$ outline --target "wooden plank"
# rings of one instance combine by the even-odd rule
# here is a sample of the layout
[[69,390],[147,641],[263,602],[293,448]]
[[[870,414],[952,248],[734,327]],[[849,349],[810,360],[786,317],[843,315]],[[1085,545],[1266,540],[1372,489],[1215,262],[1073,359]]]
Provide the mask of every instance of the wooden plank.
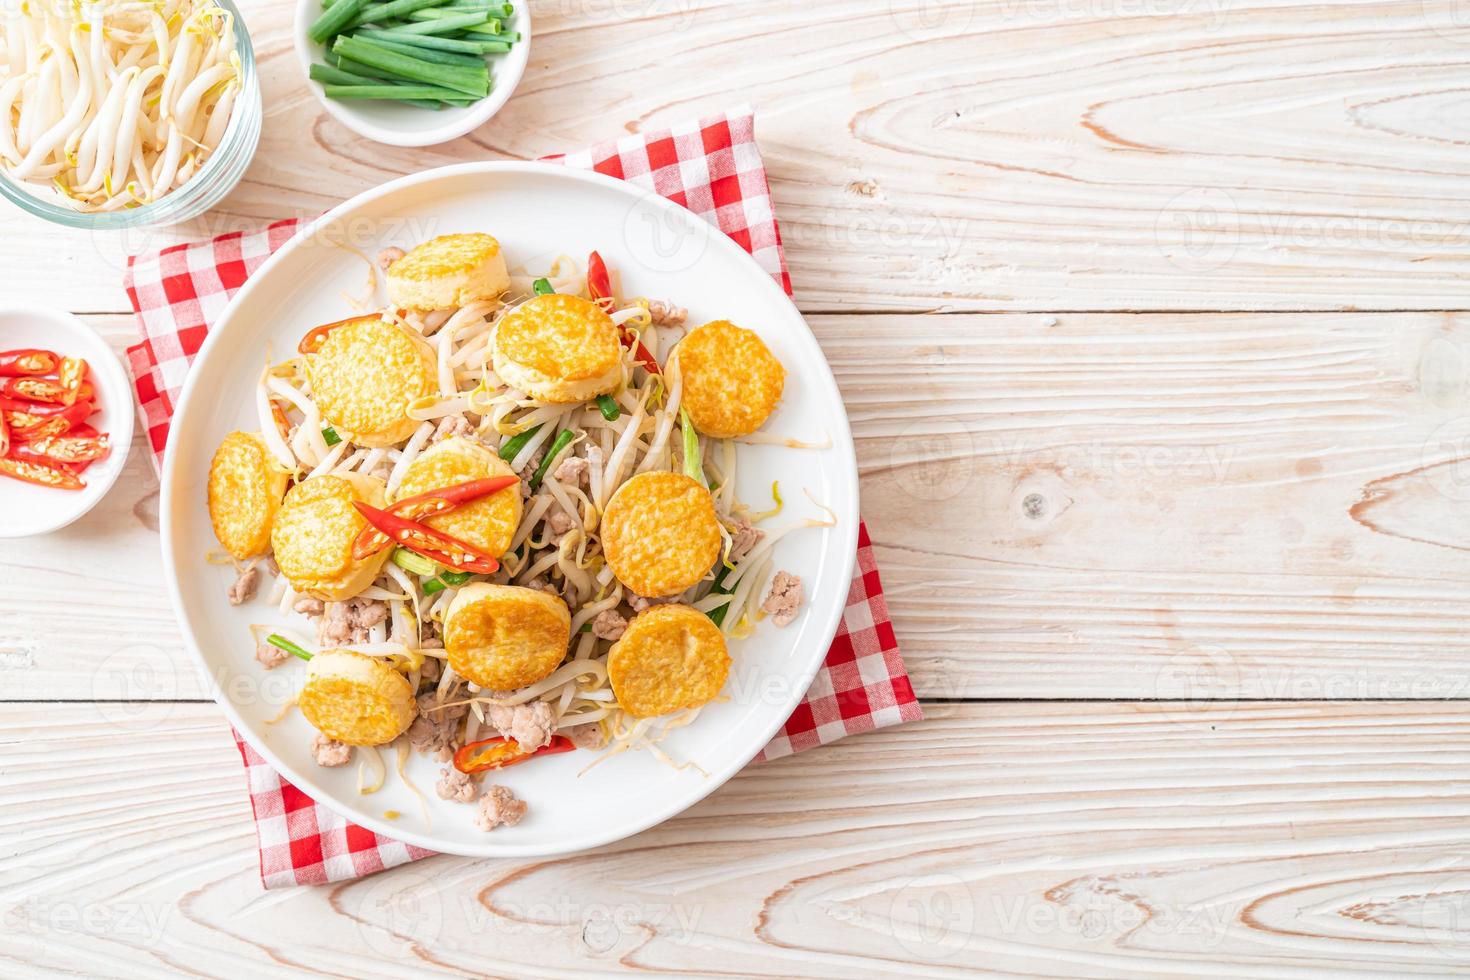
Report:
[[935,706],[926,722],[877,733],[748,770],[684,816],[618,845],[546,861],[482,861],[444,857],[337,887],[260,892],[243,777],[224,724],[210,705],[156,705],[122,716],[115,705],[9,706],[0,715],[0,838],[0,905],[6,912],[5,973],[148,976],[162,969],[212,976],[467,974],[569,976],[576,971],[815,977],[1009,975],[1284,977],[1442,975],[1470,968],[1470,920],[1467,916],[1470,726],[1459,706],[1442,704],[1225,704],[1181,712],[1175,707],[1096,704]]
[[1470,206],[1464,195],[1466,133],[1456,111],[1470,29],[1456,0],[1251,4],[1245,0],[1087,5],[1016,0],[848,0],[774,5],[732,0],[537,5],[533,60],[515,97],[493,122],[460,141],[418,151],[373,145],[330,120],[306,89],[290,44],[291,5],[249,0],[242,5],[259,54],[266,112],[260,149],[244,183],[207,217],[179,228],[103,235],[61,230],[9,212],[0,250],[6,296],[94,311],[126,310],[120,283],[123,256],[144,248],[321,210],[393,176],[468,159],[525,159],[719,110],[741,99],[754,103],[800,304],[807,310],[1463,309],[1470,305]]
[[[864,514],[875,541],[900,641],[920,696],[932,698],[1470,698],[1470,610],[1463,509],[1470,487],[1457,470],[1470,453],[1470,316],[1330,315],[1068,315],[1055,322],[1036,316],[819,316],[811,319],[841,385],[858,440]],[[10,543],[0,555],[0,654],[8,666],[6,699],[208,697],[182,646],[165,594],[156,535],[157,485],[139,449],[119,484],[93,515],[59,535]],[[132,336],[127,317],[94,319],[117,344]],[[86,596],[88,615],[73,615],[78,594]]]

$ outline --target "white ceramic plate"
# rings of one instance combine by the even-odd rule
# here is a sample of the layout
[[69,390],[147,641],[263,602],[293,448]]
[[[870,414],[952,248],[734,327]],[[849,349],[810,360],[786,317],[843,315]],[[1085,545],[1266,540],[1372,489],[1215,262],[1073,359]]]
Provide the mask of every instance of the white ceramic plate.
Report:
[[87,421],[101,432],[108,433],[113,448],[109,456],[88,468],[83,478],[88,486],[82,491],[63,491],[39,487],[7,478],[0,478],[0,539],[47,533],[65,527],[87,513],[108,492],[124,466],[132,438],[135,414],[130,381],[118,358],[95,332],[71,314],[32,307],[7,307],[0,310],[0,350],[34,347],[52,350],[61,355],[84,357],[90,366],[90,379],[98,391],[102,410]]
[[520,31],[522,39],[511,46],[510,52],[486,56],[492,83],[491,92],[483,99],[467,107],[447,107],[436,110],[383,101],[340,101],[327,98],[321,85],[307,76],[311,63],[323,63],[323,46],[309,39],[306,31],[322,10],[320,0],[298,0],[293,30],[296,52],[305,84],[329,114],[344,125],[363,136],[380,143],[405,147],[429,146],[453,140],[483,125],[505,105],[518,85],[528,62],[533,30],[528,3],[516,1],[513,14],[506,22],[507,31]]
[[[188,643],[231,721],[280,772],[320,802],[376,832],[440,851],[483,856],[546,856],[611,842],[657,824],[704,797],[750,761],[789,716],[823,660],[849,591],[858,523],[856,466],[847,419],[829,367],[794,305],[750,256],[704,221],[664,199],[600,175],[534,163],[480,163],[444,168],[391,182],[339,206],[297,235],[258,271],[233,299],[193,364],[171,433],[162,484],[163,546],[172,598]],[[703,768],[677,771],[644,752],[625,752],[578,776],[595,755],[582,751],[547,757],[496,775],[531,806],[522,824],[486,833],[474,827],[472,807],[435,798],[438,764],[415,754],[408,775],[428,796],[427,819],[412,792],[391,773],[383,790],[367,797],[356,793],[356,765],[323,770],[309,756],[313,731],[296,711],[271,724],[300,682],[303,665],[294,661],[268,672],[255,663],[248,624],[287,622],[262,599],[234,609],[225,600],[231,570],[207,565],[203,556],[215,546],[205,506],[205,481],[211,453],[228,430],[258,429],[251,394],[268,346],[283,357],[309,327],[349,314],[344,295],[364,295],[367,270],[363,258],[335,244],[344,240],[370,256],[383,245],[407,247],[438,234],[482,230],[498,236],[513,269],[542,272],[558,253],[582,258],[596,248],[619,274],[624,293],[668,299],[689,307],[691,323],[725,317],[759,332],[789,371],[784,399],[765,431],[810,441],[832,438],[827,450],[742,445],[738,479],[740,496],[758,509],[768,506],[772,481],[780,479],[786,509],[770,525],[822,515],[803,490],[837,512],[836,527],[797,531],[776,546],[777,566],[803,576],[808,600],[797,622],[781,630],[765,620],[750,638],[734,642],[727,701],[706,707],[694,724],[671,734],[662,748]]]

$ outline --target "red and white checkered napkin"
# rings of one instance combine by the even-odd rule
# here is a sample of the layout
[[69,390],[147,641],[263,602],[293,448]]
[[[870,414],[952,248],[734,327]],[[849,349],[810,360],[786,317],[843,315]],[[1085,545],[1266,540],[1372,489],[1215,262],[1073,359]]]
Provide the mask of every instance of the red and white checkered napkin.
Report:
[[[750,110],[739,110],[678,127],[629,137],[549,160],[627,180],[671,199],[711,222],[747,250],[790,293],[791,289]],[[206,242],[176,246],[130,259],[125,282],[143,338],[127,352],[156,461],[161,461],[171,416],[190,361],[236,288],[295,232],[292,219],[251,234],[227,234]],[[859,733],[922,717],[898,651],[866,529],[860,526],[857,561],[844,615],[824,663],[805,698],[758,759],[779,757]],[[346,880],[432,854],[355,826],[282,779],[237,733],[236,740],[248,772],[250,794],[259,837],[261,877],[266,888]]]

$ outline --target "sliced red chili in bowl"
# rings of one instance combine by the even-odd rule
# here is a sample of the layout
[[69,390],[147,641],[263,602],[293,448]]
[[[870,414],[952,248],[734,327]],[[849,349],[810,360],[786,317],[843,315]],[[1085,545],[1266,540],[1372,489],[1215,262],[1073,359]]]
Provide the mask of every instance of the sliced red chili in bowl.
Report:
[[72,471],[64,467],[48,465],[36,461],[6,456],[0,458],[0,475],[42,486],[70,490],[81,490],[87,485]]
[[47,375],[57,370],[61,359],[55,352],[41,349],[17,349],[0,352],[0,376],[6,377]]

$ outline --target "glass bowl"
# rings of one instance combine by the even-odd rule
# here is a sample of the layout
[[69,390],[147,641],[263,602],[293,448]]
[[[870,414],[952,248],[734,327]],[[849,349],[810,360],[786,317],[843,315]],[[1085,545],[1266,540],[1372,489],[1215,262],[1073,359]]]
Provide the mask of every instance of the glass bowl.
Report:
[[27,184],[14,181],[0,171],[0,194],[27,212],[51,222],[75,228],[102,230],[134,228],[180,223],[203,214],[225,197],[242,178],[257,148],[261,129],[262,103],[252,44],[239,10],[233,0],[215,0],[232,14],[240,66],[241,91],[233,108],[233,114],[220,143],[197,174],[185,184],[153,203],[111,212],[83,213],[32,192]]

